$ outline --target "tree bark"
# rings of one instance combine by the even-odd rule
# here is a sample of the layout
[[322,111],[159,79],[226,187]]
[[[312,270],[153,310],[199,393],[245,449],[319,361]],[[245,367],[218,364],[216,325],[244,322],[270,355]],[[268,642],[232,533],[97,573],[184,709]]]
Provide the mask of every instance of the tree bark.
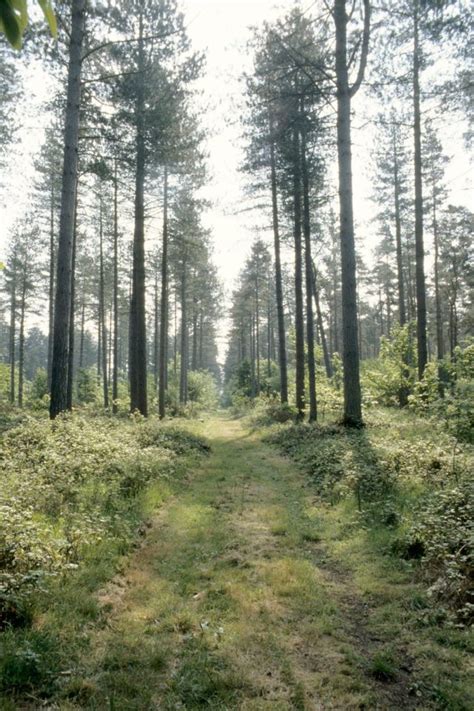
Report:
[[418,0],[414,0],[414,11],[413,20],[414,24],[413,67],[413,98],[414,120],[414,162],[415,184],[415,245],[416,269],[417,332],[418,375],[420,380],[423,376],[428,358],[427,351],[426,316],[426,294],[424,264],[423,204],[422,183],[421,123],[420,90],[419,80],[420,64],[419,29]]
[[312,283],[313,279],[312,270],[311,243],[310,208],[309,201],[309,183],[306,150],[306,137],[303,129],[301,140],[301,160],[303,195],[303,225],[305,252],[306,309],[306,336],[308,352],[308,375],[309,397],[309,413],[308,418],[310,422],[316,421],[317,417],[316,380],[314,322],[312,299]]
[[82,50],[85,22],[85,0],[72,0],[71,25],[68,72],[67,101],[65,124],[65,138],[58,251],[54,325],[50,413],[52,419],[67,408],[68,361],[71,301],[71,281],[74,221],[74,208],[77,180],[79,127],[80,119]]
[[[23,406],[24,378],[24,357],[25,335],[25,323],[26,301],[27,282],[26,267],[26,261],[23,267],[23,279],[21,292],[20,309],[19,347],[18,372],[18,405],[21,409]],[[24,258],[26,259],[26,254]]]
[[55,282],[54,278],[55,256],[55,225],[54,220],[55,202],[54,179],[54,172],[52,172],[51,177],[50,217],[49,271],[49,290],[48,294],[49,298],[48,311],[48,343],[47,366],[47,385],[49,393],[51,389],[52,363],[53,343],[54,317],[54,290]]
[[278,208],[276,170],[275,149],[273,137],[273,131],[274,131],[272,118],[270,118],[270,135],[271,184],[272,202],[272,214],[274,245],[275,271],[275,284],[277,311],[278,333],[278,347],[280,378],[280,398],[282,403],[288,403],[288,384],[287,363],[286,340],[284,311],[281,260]]
[[136,126],[136,158],[134,228],[133,254],[132,291],[130,306],[130,343],[129,347],[130,357],[129,369],[130,373],[130,408],[132,412],[138,410],[145,418],[148,414],[147,395],[147,354],[146,331],[145,286],[145,246],[144,223],[144,209],[145,153],[144,120],[145,103],[144,94],[145,79],[144,75],[145,67],[142,12],[140,10],[139,28],[137,78],[137,90],[135,110]]
[[159,403],[159,417],[164,419],[166,407],[165,402],[167,382],[167,352],[168,330],[168,172],[165,166],[164,175],[164,185],[163,190],[164,194],[163,215],[162,257],[161,272],[161,301],[160,324],[160,335],[161,333],[160,346]]
[[99,277],[99,302],[101,329],[102,351],[102,375],[103,397],[103,403],[106,410],[109,406],[108,383],[108,350],[107,346],[108,340],[105,303],[105,286],[104,281],[105,277],[104,270],[103,235],[103,213],[102,196],[100,196],[99,235],[99,268],[100,272]]
[[180,358],[181,362],[180,367],[180,404],[187,404],[188,389],[187,385],[188,375],[188,341],[187,318],[187,269],[186,258],[183,258],[181,281],[181,337]]
[[[10,315],[9,342],[10,379],[9,398],[10,403],[13,405],[15,401],[15,359],[16,311],[16,266],[14,262],[13,267],[11,290]],[[13,261],[16,262],[16,255],[13,255]]]
[[78,195],[76,182],[76,190],[74,206],[73,239],[72,248],[71,271],[70,309],[69,335],[68,358],[67,381],[67,409],[71,412],[73,404],[74,363],[74,346],[75,334],[74,330],[75,302],[75,272],[77,245],[77,207]]
[[118,251],[118,181],[117,160],[114,160],[114,219],[113,242],[113,353],[112,376],[112,410],[115,415],[118,411],[118,351],[119,329],[119,304],[118,291],[119,287],[118,276],[118,262],[119,258]]
[[293,134],[293,193],[294,225],[295,283],[295,325],[296,347],[296,406],[299,419],[304,418],[305,398],[305,371],[303,297],[302,272],[302,231],[301,208],[301,195],[300,144],[298,131],[295,127]]
[[362,80],[367,56],[370,8],[368,0],[364,0],[365,16],[361,58],[357,80],[353,87],[349,85],[347,49],[347,25],[346,0],[334,0],[334,18],[336,29],[336,69],[337,91],[337,138],[339,181],[340,225],[342,298],[343,356],[344,378],[344,412],[343,423],[347,426],[362,426],[357,308],[356,264],[353,210],[352,166],[351,123],[351,98],[359,87]]

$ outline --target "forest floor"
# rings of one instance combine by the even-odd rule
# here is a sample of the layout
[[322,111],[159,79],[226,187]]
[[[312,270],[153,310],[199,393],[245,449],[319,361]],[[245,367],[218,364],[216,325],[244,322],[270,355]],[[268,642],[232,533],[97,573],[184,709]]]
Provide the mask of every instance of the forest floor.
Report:
[[286,709],[381,709],[468,708],[462,705],[438,703],[430,699],[428,680],[435,684],[457,660],[423,629],[414,630],[410,600],[416,599],[417,587],[410,578],[373,550],[363,536],[340,537],[340,521],[315,495],[310,482],[290,461],[280,456],[242,421],[219,416],[193,426],[209,438],[211,454],[189,474],[172,497],[155,513],[145,539],[128,560],[120,574],[97,593],[104,618],[101,624],[90,624],[85,632],[89,640],[79,666],[63,673],[69,676],[60,699],[48,701],[47,709],[177,710],[202,708],[282,711]]

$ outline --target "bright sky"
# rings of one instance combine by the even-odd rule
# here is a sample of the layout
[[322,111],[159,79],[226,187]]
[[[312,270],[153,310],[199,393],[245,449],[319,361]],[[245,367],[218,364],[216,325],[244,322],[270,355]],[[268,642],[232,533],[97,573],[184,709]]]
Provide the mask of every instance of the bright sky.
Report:
[[[215,259],[228,294],[256,235],[255,227],[267,224],[268,216],[247,210],[250,204],[243,191],[246,178],[238,170],[242,157],[239,121],[241,94],[239,78],[244,70],[251,68],[251,58],[246,51],[245,45],[250,35],[249,28],[278,17],[293,6],[293,0],[286,0],[277,4],[272,0],[182,0],[188,31],[194,48],[207,52],[207,74],[200,84],[203,91],[203,124],[211,132],[208,144],[211,180],[205,195],[214,203],[205,217],[206,225],[212,230],[215,244]],[[0,259],[4,258],[4,254],[8,233],[15,219],[27,205],[27,185],[33,174],[28,155],[39,147],[44,121],[37,111],[44,94],[40,75],[30,71],[27,87],[38,96],[32,104],[30,92],[28,112],[24,117],[25,139],[19,154],[14,156],[14,175],[0,199]],[[355,207],[358,234],[363,237],[364,252],[368,253],[374,244],[374,227],[369,225],[374,208],[369,200],[371,167],[368,158],[373,140],[374,127],[370,125],[358,130],[363,121],[361,113],[363,98],[360,93],[354,102],[354,173]],[[469,205],[472,194],[472,176],[469,172],[470,165],[460,137],[460,126],[448,126],[445,130],[445,149],[455,154],[447,173],[448,186],[453,190],[452,199]],[[303,9],[310,14],[316,4],[312,0],[302,1]],[[223,323],[220,340],[220,352],[222,358],[225,328]]]

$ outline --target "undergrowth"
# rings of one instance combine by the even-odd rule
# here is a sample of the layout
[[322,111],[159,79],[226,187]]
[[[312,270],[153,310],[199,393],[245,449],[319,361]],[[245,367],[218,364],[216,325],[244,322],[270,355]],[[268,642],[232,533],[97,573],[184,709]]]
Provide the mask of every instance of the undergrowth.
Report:
[[117,550],[124,550],[140,532],[143,523],[142,494],[150,482],[159,482],[163,493],[167,490],[183,456],[209,451],[205,441],[183,429],[165,426],[156,420],[144,421],[140,419],[116,420],[105,417],[94,418],[75,415],[60,418],[52,423],[45,419],[26,418],[21,425],[7,431],[0,444],[1,472],[0,513],[0,628],[20,626],[28,623],[39,595],[48,593],[53,581],[57,582],[72,574],[101,546],[113,539]]
[[353,502],[355,524],[370,530],[387,529],[387,552],[406,561],[427,584],[429,597],[437,610],[438,619],[457,625],[468,625],[474,617],[473,579],[474,563],[474,506],[473,451],[468,443],[461,444],[433,424],[409,414],[374,408],[369,415],[369,426],[361,431],[347,431],[339,425],[289,424],[271,427],[265,438],[292,459],[307,473],[321,498],[333,506],[342,506],[348,500]]

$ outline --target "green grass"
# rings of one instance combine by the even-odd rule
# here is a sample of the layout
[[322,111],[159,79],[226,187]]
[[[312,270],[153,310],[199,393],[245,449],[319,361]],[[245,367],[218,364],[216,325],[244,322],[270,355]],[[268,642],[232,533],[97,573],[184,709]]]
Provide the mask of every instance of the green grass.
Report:
[[[243,422],[221,417],[184,426],[205,435],[212,446],[211,456],[170,482],[166,494],[152,485],[142,500],[153,522],[142,544],[126,560],[107,541],[82,572],[59,588],[52,604],[35,618],[33,629],[20,633],[41,658],[42,681],[33,680],[28,690],[30,706],[46,696],[54,709],[137,709],[240,709],[244,711],[328,708],[343,709],[374,708],[471,709],[468,679],[469,640],[466,631],[442,626],[424,618],[426,595],[424,586],[415,580],[410,566],[386,552],[391,532],[385,525],[369,527],[360,521],[355,496],[334,503],[320,498],[317,485],[300,469],[262,442],[258,432],[249,432]],[[21,708],[25,690],[12,691],[0,698],[0,708]]]

